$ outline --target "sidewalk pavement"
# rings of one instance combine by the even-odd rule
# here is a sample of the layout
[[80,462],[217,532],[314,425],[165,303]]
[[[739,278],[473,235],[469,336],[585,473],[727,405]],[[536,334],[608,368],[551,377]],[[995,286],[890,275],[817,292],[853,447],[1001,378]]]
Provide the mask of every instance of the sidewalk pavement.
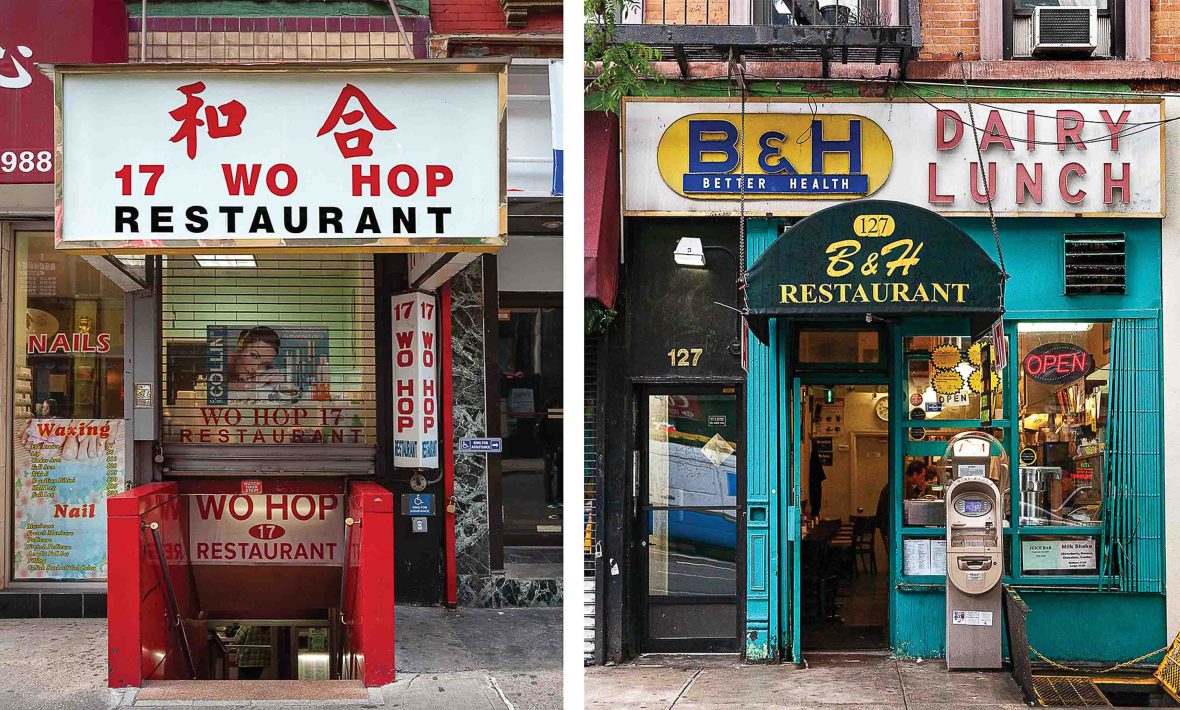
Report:
[[[380,700],[362,705],[395,708],[445,707],[454,710],[558,710],[561,706],[561,609],[462,609],[452,612],[435,607],[401,607],[397,608],[397,682],[380,689]],[[106,686],[107,658],[105,619],[27,619],[0,621],[0,707],[27,710],[95,710],[108,708],[113,700]],[[325,707],[322,703],[295,704],[287,701],[281,707]],[[258,703],[246,706],[223,704],[218,708],[259,707]],[[114,702],[131,700],[125,695],[114,697]],[[138,702],[132,708],[150,707]]]
[[586,682],[586,708],[626,708],[694,710],[708,708],[754,708],[779,709],[839,707],[844,710],[869,709],[938,710],[1025,709],[1017,684],[1007,672],[948,672],[940,660],[921,662],[895,659],[882,655],[814,654],[809,657],[807,666],[742,664],[735,656],[693,656],[645,657],[624,666],[587,668]]

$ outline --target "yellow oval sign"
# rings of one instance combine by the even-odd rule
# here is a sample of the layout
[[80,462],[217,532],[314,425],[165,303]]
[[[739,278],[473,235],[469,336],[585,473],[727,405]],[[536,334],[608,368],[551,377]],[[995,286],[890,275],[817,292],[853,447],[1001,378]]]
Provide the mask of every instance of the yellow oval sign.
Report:
[[853,230],[856,235],[862,237],[889,237],[894,233],[896,226],[894,218],[889,215],[882,215],[864,214],[856,217],[853,226]]
[[656,159],[664,182],[675,192],[690,199],[731,200],[744,194],[749,199],[854,199],[873,194],[885,184],[891,170],[893,155],[891,144],[885,132],[869,118],[850,114],[747,114],[744,120],[745,134],[743,141],[741,115],[732,113],[709,113],[684,116],[671,124],[660,138]]

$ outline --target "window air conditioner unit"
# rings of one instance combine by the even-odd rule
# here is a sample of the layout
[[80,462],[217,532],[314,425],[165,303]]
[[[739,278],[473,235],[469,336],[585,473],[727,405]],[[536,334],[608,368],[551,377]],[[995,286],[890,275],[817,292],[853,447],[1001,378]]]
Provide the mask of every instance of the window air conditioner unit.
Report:
[[1057,54],[1077,54],[1092,55],[1097,47],[1097,7],[1051,7],[1039,6],[1034,9],[1032,28],[1032,53],[1036,55]]

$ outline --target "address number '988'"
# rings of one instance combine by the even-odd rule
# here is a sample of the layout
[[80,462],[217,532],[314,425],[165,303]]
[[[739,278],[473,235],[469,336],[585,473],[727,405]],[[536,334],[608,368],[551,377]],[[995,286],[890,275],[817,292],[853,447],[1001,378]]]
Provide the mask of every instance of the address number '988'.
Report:
[[9,173],[49,173],[52,169],[52,153],[48,151],[2,151],[0,155],[0,172]]

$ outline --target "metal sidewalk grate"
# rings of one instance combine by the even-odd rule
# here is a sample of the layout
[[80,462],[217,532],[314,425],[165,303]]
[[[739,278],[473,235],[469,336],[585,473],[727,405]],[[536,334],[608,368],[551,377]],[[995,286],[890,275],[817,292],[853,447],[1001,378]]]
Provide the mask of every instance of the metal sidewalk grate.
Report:
[[1037,675],[1032,677],[1032,685],[1037,700],[1041,706],[1112,706],[1110,702],[1089,676],[1057,676]]

